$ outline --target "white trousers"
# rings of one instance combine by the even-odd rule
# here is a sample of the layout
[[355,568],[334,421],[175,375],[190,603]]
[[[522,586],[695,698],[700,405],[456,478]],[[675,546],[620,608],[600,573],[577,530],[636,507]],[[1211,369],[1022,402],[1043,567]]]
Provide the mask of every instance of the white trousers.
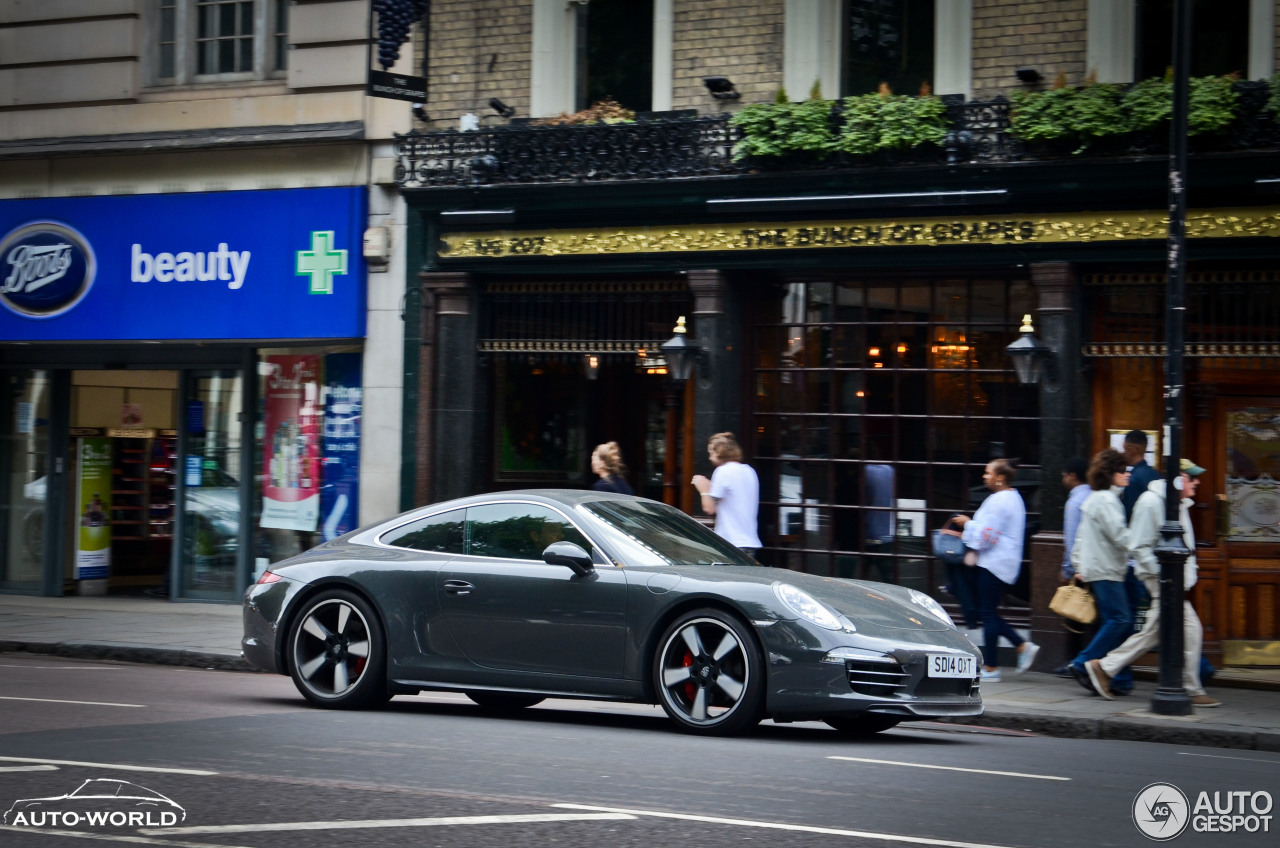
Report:
[[[1146,615],[1143,628],[1100,660],[1103,671],[1111,678],[1150,650],[1158,648],[1160,615],[1159,584],[1158,578],[1144,575],[1141,579],[1151,596],[1151,603]],[[1202,647],[1202,625],[1190,602],[1184,600],[1183,613],[1184,665],[1183,672],[1183,685],[1189,696],[1205,694],[1199,678],[1199,666]]]

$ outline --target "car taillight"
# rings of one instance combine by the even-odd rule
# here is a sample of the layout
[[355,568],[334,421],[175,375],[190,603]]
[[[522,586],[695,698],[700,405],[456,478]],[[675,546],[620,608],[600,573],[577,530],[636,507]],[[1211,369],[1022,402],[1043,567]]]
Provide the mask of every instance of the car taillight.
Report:
[[270,571],[265,571],[256,582],[258,584],[268,584],[276,582],[282,579],[281,575]]

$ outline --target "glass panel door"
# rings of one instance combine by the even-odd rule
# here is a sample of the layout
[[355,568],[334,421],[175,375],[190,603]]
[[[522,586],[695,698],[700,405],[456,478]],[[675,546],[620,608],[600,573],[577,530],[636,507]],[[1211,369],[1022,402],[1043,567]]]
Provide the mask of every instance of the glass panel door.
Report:
[[0,428],[0,477],[5,488],[0,498],[0,549],[4,552],[1,578],[4,588],[35,591],[40,587],[45,550],[46,511],[48,501],[49,457],[52,381],[49,371],[30,370],[18,372],[6,372],[2,382],[6,390],[4,418]]
[[239,370],[194,371],[187,374],[182,411],[185,438],[178,470],[182,480],[182,542],[179,554],[180,596],[216,600],[234,600],[240,589],[236,581],[243,511],[239,478],[244,447],[241,436],[243,375]]

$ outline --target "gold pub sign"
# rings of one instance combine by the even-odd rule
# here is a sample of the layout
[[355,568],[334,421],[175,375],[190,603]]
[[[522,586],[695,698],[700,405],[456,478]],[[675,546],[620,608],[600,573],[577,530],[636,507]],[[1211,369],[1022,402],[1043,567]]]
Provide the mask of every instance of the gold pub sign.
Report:
[[[807,222],[701,224],[645,227],[465,232],[442,234],[439,253],[442,258],[489,258],[535,256],[564,256],[798,249],[972,245],[1013,245],[1161,240],[1168,237],[1168,219],[1163,211],[1103,213],[1065,213],[1049,215],[1000,215]],[[1188,238],[1280,237],[1280,208],[1227,208],[1189,212],[1185,228]]]

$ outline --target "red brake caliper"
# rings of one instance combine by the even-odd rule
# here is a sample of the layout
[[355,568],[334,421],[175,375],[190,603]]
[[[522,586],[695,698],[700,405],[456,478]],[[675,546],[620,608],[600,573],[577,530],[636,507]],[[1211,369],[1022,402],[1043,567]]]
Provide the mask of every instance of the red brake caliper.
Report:
[[[697,690],[697,686],[691,679],[686,682],[684,689],[687,698],[691,701],[696,700]],[[694,659],[690,651],[686,651],[682,664],[686,668],[692,666]]]

